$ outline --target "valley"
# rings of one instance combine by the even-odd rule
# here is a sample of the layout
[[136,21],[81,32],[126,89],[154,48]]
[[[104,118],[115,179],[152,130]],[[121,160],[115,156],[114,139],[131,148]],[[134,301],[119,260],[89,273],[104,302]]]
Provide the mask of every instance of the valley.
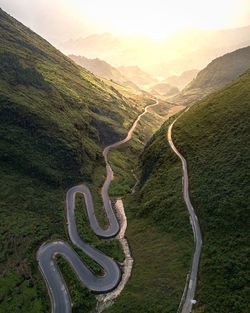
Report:
[[[106,164],[107,175],[102,188],[102,199],[105,211],[109,224],[108,229],[104,230],[100,227],[95,216],[92,197],[88,187],[83,185],[73,187],[67,193],[66,199],[67,221],[67,226],[70,239],[74,245],[75,245],[85,253],[98,264],[102,267],[105,272],[105,277],[95,277],[83,263],[77,254],[65,242],[59,241],[53,241],[42,245],[38,250],[37,257],[40,269],[48,286],[52,304],[52,312],[64,313],[71,312],[71,304],[67,289],[53,261],[53,257],[57,254],[63,255],[68,261],[82,283],[90,289],[96,292],[106,292],[115,288],[121,279],[121,273],[119,267],[112,259],[108,258],[102,253],[86,244],[78,235],[74,212],[75,206],[75,194],[79,193],[84,195],[89,221],[93,232],[98,236],[105,239],[114,237],[119,232],[120,228],[119,224],[111,206],[111,203],[108,195],[108,191],[110,183],[113,178],[113,172],[108,162],[108,150],[118,147],[129,140],[139,120],[147,111],[149,104],[137,118],[130,129],[126,138],[118,142],[108,146],[103,150],[103,154]],[[153,106],[158,104],[157,101]]]
[[[249,26],[221,29],[209,29],[188,28],[168,34],[165,39],[156,40],[139,34],[121,35],[100,32],[77,38],[77,33],[69,40],[62,34],[64,42],[54,39],[59,50],[39,35],[41,24],[31,13],[27,14],[38,27],[35,32],[1,9],[9,4],[0,5],[0,271],[0,312],[46,313],[118,313],[249,313],[249,240],[249,151],[250,67]],[[80,26],[79,21],[72,19],[71,10],[62,14],[71,19],[68,28]],[[67,6],[78,5],[79,13],[86,4],[73,2]],[[63,1],[57,11],[61,13],[67,2]],[[146,15],[140,6],[138,20]],[[27,4],[23,2],[23,8],[18,14],[22,15]],[[137,0],[132,8],[137,13]],[[38,0],[37,7],[46,5]],[[57,30],[51,27],[51,36]],[[52,8],[56,3],[47,3]],[[35,14],[43,15],[46,10]],[[157,5],[151,11],[156,12]]]

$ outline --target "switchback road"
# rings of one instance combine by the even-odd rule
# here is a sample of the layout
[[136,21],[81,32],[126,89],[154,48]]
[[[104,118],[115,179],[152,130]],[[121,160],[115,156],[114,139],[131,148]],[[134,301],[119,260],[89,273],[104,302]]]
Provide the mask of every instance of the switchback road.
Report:
[[105,211],[109,222],[109,226],[107,230],[103,230],[100,226],[96,218],[94,210],[93,203],[90,191],[87,186],[83,185],[76,186],[68,190],[66,197],[67,223],[67,227],[70,239],[75,245],[83,251],[104,269],[105,276],[95,276],[81,260],[75,251],[70,247],[68,243],[58,240],[51,242],[44,243],[39,249],[37,253],[37,259],[39,264],[39,268],[44,278],[50,295],[53,313],[67,313],[71,312],[71,303],[67,287],[56,264],[55,255],[60,254],[68,261],[81,282],[90,289],[97,292],[106,292],[115,288],[118,284],[121,278],[121,272],[117,263],[112,259],[96,249],[90,246],[81,239],[78,233],[74,211],[75,207],[75,197],[76,193],[82,193],[85,199],[87,211],[91,227],[95,234],[103,238],[110,238],[115,236],[119,231],[119,224],[112,208],[108,193],[108,189],[113,176],[113,172],[111,167],[108,162],[108,153],[111,148],[117,147],[126,142],[130,139],[135,128],[141,117],[146,113],[148,108],[158,104],[158,100],[154,105],[148,105],[140,115],[139,115],[129,131],[126,138],[106,147],[103,152],[106,164],[107,175],[103,186],[101,192]]

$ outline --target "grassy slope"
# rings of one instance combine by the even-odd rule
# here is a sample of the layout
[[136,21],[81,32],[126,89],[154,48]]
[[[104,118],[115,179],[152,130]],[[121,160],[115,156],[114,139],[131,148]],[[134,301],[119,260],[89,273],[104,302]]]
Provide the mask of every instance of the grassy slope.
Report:
[[[131,278],[120,296],[116,300],[114,305],[105,311],[111,313],[143,312],[147,313],[152,312],[176,312],[179,304],[185,283],[186,275],[189,269],[192,251],[192,234],[187,211],[182,199],[181,188],[181,178],[182,174],[179,160],[172,152],[167,142],[167,129],[170,122],[166,122],[154,136],[147,146],[142,156],[142,178],[139,190],[133,195],[127,194],[124,200],[124,204],[128,221],[127,235],[135,261]],[[143,134],[142,124],[139,126],[132,139],[127,145],[111,153],[110,159],[115,170],[116,177],[109,190],[113,195],[128,192],[133,185],[133,181],[126,176],[130,169],[135,169],[138,161],[138,154],[142,148],[138,143],[138,137]],[[119,182],[126,182],[121,188]],[[136,170],[138,175],[140,171]]]
[[[125,99],[116,90],[109,87],[79,66],[75,64],[41,38],[19,23],[1,11],[1,35],[0,39],[1,71],[0,83],[1,101],[1,120],[3,137],[9,140],[15,138],[18,143],[18,149],[12,149],[4,140],[3,157],[10,152],[12,156],[11,163],[18,165],[17,158],[22,158],[23,167],[56,182],[60,182],[64,179],[56,168],[63,170],[69,182],[71,176],[81,175],[87,178],[92,171],[92,161],[100,157],[99,142],[108,143],[120,138],[120,135],[125,133],[125,128],[136,116],[137,108]],[[33,155],[32,169],[27,164]],[[25,138],[21,141],[20,137],[27,137],[30,144],[25,143]],[[6,125],[11,125],[11,131],[7,129]],[[54,156],[54,160],[49,156],[47,152]],[[21,150],[27,150],[24,156]],[[84,164],[84,170],[80,167]]]
[[[97,170],[103,171],[104,164],[101,152],[102,145],[114,141],[123,136],[141,108],[123,96],[115,89],[108,86],[85,70],[78,66],[40,37],[8,15],[0,9],[0,173],[1,192],[0,197],[0,312],[37,312],[49,310],[49,301],[35,261],[35,252],[41,243],[48,239],[58,238],[67,240],[64,223],[64,207],[65,191],[73,184],[85,181],[91,183],[91,175],[98,175]],[[105,246],[104,250],[112,254],[113,249]]]
[[247,70],[250,66],[250,46],[242,48],[226,54],[213,60],[207,67],[200,71],[195,79],[186,86],[180,94],[170,100],[178,104],[188,104],[202,98],[202,97],[221,88]]
[[249,210],[249,171],[250,159],[249,146],[250,122],[249,118],[250,100],[250,70],[224,88],[200,101],[190,108],[176,123],[173,129],[173,138],[178,148],[187,160],[190,179],[190,188],[193,205],[199,216],[203,237],[203,244],[199,275],[197,296],[198,302],[195,312],[241,313],[249,311],[249,279],[250,275],[249,268],[250,251],[249,246],[250,239]]
[[126,80],[117,69],[109,64],[103,60],[97,58],[93,59],[89,59],[83,56],[69,55],[70,58],[78,64],[83,67],[87,69],[94,74],[98,76],[103,77],[109,80],[113,80],[119,83],[122,83],[126,81]]
[[[140,104],[144,106],[147,104],[149,104],[148,97],[143,91],[132,88],[131,87],[122,85],[111,80],[110,80],[100,77],[101,80],[105,82],[105,84],[106,84],[112,88],[114,88],[119,91],[119,93],[131,101],[131,103],[137,104],[135,103],[139,101],[135,101],[138,100],[139,100]],[[153,103],[152,100],[151,103]]]

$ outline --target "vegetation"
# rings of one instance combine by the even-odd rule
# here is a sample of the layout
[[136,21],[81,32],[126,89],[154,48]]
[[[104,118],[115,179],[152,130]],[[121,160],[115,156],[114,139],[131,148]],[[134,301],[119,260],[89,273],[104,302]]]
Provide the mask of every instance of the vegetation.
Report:
[[[169,107],[166,103],[162,102],[158,105],[148,109],[150,113],[143,116],[138,123],[129,142],[125,143],[117,149],[111,150],[108,155],[109,161],[115,174],[110,186],[109,193],[110,197],[116,197],[131,193],[131,189],[135,185],[136,181],[134,176],[137,172],[138,166],[138,159],[143,150],[145,145],[150,139],[153,133],[157,131],[164,120],[161,116],[165,114],[169,111]],[[163,109],[164,105],[166,107]]]
[[84,238],[84,241],[94,246],[105,254],[120,262],[123,262],[124,258],[123,252],[121,247],[119,241],[115,240],[108,240],[100,239],[94,235],[93,231],[89,225],[89,221],[85,207],[84,197],[81,195],[77,195],[76,198],[76,213],[77,227],[79,234],[81,238]]
[[[148,313],[159,312],[176,312],[181,298],[190,264],[193,246],[192,231],[189,221],[188,213],[182,198],[182,189],[181,182],[182,172],[179,160],[168,145],[167,138],[167,131],[170,120],[163,125],[160,131],[156,133],[147,145],[141,157],[142,168],[137,173],[142,172],[140,186],[134,195],[128,194],[124,200],[124,204],[128,221],[127,235],[133,256],[135,260],[132,275],[121,295],[116,299],[115,304],[105,311],[110,313],[144,312]],[[131,168],[136,168],[137,159],[133,153],[142,151],[136,136],[143,133],[139,125],[137,132],[126,148],[122,147],[111,153],[112,167],[116,170],[115,161],[121,168],[114,173],[118,181],[121,173],[128,173]],[[131,186],[130,181],[125,179],[127,188],[123,192],[128,190]],[[120,190],[112,186],[111,190],[114,195],[116,191],[120,194]]]
[[188,104],[202,98],[210,93],[215,91],[221,88],[247,70],[250,66],[250,46],[242,48],[226,54],[213,60],[208,66],[198,73],[197,77],[186,86],[179,95],[171,99],[171,101],[180,104]]
[[[0,9],[0,179],[1,186],[0,201],[0,312],[48,312],[50,302],[41,276],[38,270],[36,259],[36,251],[44,241],[54,239],[68,240],[66,235],[64,211],[65,191],[74,184],[85,182],[97,190],[102,177],[95,186],[90,179],[96,177],[104,172],[104,161],[101,153],[103,145],[122,138],[142,108],[138,104],[139,96],[132,101],[121,94],[113,87],[108,85],[74,63],[47,42]],[[122,261],[121,248],[114,242],[108,244],[88,235],[79,222],[79,228],[90,243],[97,244],[104,252]],[[96,264],[84,257],[94,272],[99,270]],[[63,271],[73,279],[67,265],[63,264]],[[87,295],[85,305],[91,304],[93,299]],[[100,197],[96,191],[94,199]],[[142,97],[144,103],[150,100]],[[78,298],[71,295],[75,299],[74,306]],[[77,213],[81,219],[82,213]]]
[[11,271],[0,276],[0,303],[1,312],[11,313],[12,312],[46,312],[41,310],[41,308],[48,310],[48,305],[44,304],[45,300],[44,296],[44,292],[42,288],[42,284],[34,284],[33,278],[28,277],[24,275],[19,275]]
[[[248,203],[249,199],[248,181],[249,153],[248,147],[249,137],[249,100],[250,70],[246,73],[219,91],[196,103],[176,123],[173,129],[174,142],[187,160],[190,180],[191,199],[200,221],[203,237],[203,244],[198,281],[197,303],[194,307],[194,312],[245,313],[249,311],[249,244],[250,236]],[[167,142],[167,129],[170,121],[164,124],[147,145],[141,159],[142,163],[141,183],[136,194],[128,196],[124,200],[128,222],[127,234],[135,260],[132,277],[121,295],[107,312],[176,312],[183,288],[185,275],[188,271],[192,252],[192,232],[188,222],[188,216],[181,194],[181,163],[171,151]],[[131,166],[124,156],[124,161],[118,161],[125,168]],[[182,275],[176,277],[177,273]]]
[[218,89],[222,87],[226,84],[231,81],[239,75],[243,73],[247,70],[250,65],[250,46],[242,48],[226,54],[213,60],[207,67],[198,73],[196,79],[194,79],[186,89],[197,88],[207,88]]
[[193,312],[220,313],[244,313],[249,312],[249,279],[250,275],[249,268],[250,251],[249,246],[250,236],[249,217],[249,166],[250,162],[249,143],[250,126],[249,114],[250,94],[249,90],[250,82],[250,69],[247,72],[219,91],[208,96],[191,107],[176,123],[173,128],[174,141],[181,152],[187,160],[190,179],[190,188],[193,205],[198,214],[203,236],[203,243],[199,273],[196,308]]
[[[69,55],[70,58],[78,64],[91,72],[96,75],[126,86],[128,84],[133,84],[132,82],[128,82],[128,79],[121,74],[117,69],[106,62],[102,60],[97,58],[93,59],[89,59],[83,56]],[[134,85],[138,90],[138,88],[134,83]]]
[[62,188],[56,187],[34,177],[28,176],[12,167],[5,162],[1,162],[1,172],[0,181],[1,185],[0,212],[0,241],[1,245],[0,260],[0,270],[1,274],[0,283],[0,311],[5,312],[47,312],[49,309],[49,299],[46,295],[46,290],[41,277],[39,273],[35,256],[36,250],[42,242],[50,238],[55,238],[66,239],[64,227],[64,192]]
[[96,302],[95,298],[88,288],[84,287],[80,282],[77,277],[75,273],[70,266],[61,255],[57,255],[56,260],[57,258],[57,263],[59,267],[63,274],[63,277],[65,281],[71,296],[71,300],[73,304],[72,309],[72,313],[79,313],[94,312],[95,306],[96,306]]

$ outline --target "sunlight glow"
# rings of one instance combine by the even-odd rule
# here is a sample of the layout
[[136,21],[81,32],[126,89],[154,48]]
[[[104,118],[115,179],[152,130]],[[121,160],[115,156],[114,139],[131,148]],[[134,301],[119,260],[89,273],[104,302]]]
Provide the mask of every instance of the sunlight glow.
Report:
[[138,33],[147,35],[157,39],[162,39],[172,32],[188,27],[194,27],[206,29],[219,28],[228,28],[233,27],[237,24],[249,24],[250,22],[247,18],[250,14],[250,2],[247,0],[212,0],[208,1],[200,0],[170,0],[156,0],[152,1],[138,0],[128,0],[124,1],[110,0],[103,1],[101,0],[74,0],[74,4],[82,9],[83,14],[89,18],[97,21],[105,27],[107,31],[114,33],[128,35]]
[[152,1],[144,0],[55,0],[0,0],[0,6],[22,22],[47,38],[56,38],[57,36],[63,38],[77,38],[93,33],[100,33],[109,32],[115,35],[129,35],[140,34],[148,36],[158,40],[163,39],[169,34],[188,27],[194,28],[211,29],[232,28],[249,25],[250,23],[250,0],[156,0]]

